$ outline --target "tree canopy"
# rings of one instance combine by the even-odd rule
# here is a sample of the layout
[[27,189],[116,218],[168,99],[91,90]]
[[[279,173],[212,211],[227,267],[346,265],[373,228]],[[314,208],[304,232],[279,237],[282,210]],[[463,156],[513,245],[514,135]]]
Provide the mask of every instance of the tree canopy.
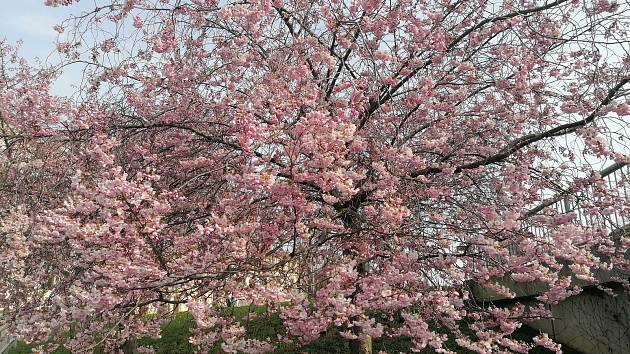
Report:
[[[628,195],[620,192],[629,180],[623,174],[613,187],[601,176],[622,171],[630,157],[625,141],[628,135],[630,60],[628,5],[606,0],[465,0],[264,0],[242,1],[192,0],[96,0],[94,9],[68,19],[53,28],[60,34],[56,50],[64,57],[61,67],[33,68],[18,57],[13,47],[3,42],[0,48],[0,127],[2,134],[0,180],[3,211],[0,230],[0,307],[15,333],[28,342],[59,338],[73,351],[101,346],[112,352],[134,337],[155,336],[176,305],[185,304],[197,323],[190,341],[202,351],[218,346],[225,352],[267,352],[283,341],[310,342],[334,326],[363,353],[369,351],[369,338],[384,336],[412,338],[415,347],[450,353],[442,327],[457,337],[457,345],[480,353],[527,352],[531,345],[509,336],[526,319],[550,317],[547,306],[580,292],[579,284],[599,282],[594,272],[615,268],[628,272],[630,237],[614,232],[617,225],[583,225],[577,214],[605,218],[613,213],[629,215]],[[262,341],[245,338],[242,325],[222,309],[230,299],[263,306],[280,315],[287,335]],[[498,279],[544,284],[536,305],[494,306],[475,302],[468,289],[471,281],[510,298],[516,295]],[[60,71],[69,65],[84,67],[84,79],[75,94],[57,98],[48,90]],[[401,318],[398,328],[385,328],[375,320],[376,314]],[[551,206],[561,200],[569,200],[576,209],[561,214]],[[542,334],[535,343],[557,351],[558,345]],[[74,0],[46,0],[48,6],[73,6]],[[465,319],[474,335],[459,326]],[[628,278],[613,278],[628,287]]]

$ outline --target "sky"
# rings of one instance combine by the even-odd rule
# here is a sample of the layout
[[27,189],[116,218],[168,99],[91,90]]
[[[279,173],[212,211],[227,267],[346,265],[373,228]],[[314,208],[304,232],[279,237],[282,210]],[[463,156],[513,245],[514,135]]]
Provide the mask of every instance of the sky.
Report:
[[[55,64],[59,62],[59,56],[55,50],[55,42],[58,33],[51,28],[73,14],[79,14],[95,7],[94,0],[83,0],[71,7],[49,7],[44,5],[45,0],[1,0],[3,6],[0,15],[0,39],[5,39],[10,43],[23,42],[19,54],[32,64],[36,64],[36,58],[47,64]],[[80,80],[81,72],[78,68],[69,67],[53,86],[52,93],[59,95],[70,95],[73,91],[72,86]]]

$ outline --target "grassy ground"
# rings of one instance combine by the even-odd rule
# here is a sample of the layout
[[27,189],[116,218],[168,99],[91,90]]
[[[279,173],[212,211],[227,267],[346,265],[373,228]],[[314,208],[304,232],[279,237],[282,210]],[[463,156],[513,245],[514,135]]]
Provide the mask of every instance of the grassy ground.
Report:
[[[154,339],[144,338],[139,340],[139,346],[146,346],[153,347],[158,354],[194,354],[193,348],[188,341],[190,334],[190,329],[193,324],[191,316],[187,313],[180,313],[169,323],[162,328],[161,339]],[[280,333],[285,332],[280,319],[277,315],[268,315],[263,307],[238,307],[231,310],[244,324],[250,337],[258,339],[274,338]],[[331,330],[312,343],[306,346],[299,347],[295,345],[284,345],[278,348],[275,353],[282,354],[298,354],[302,353],[317,354],[350,354],[347,341],[339,335],[338,330]],[[375,354],[382,350],[388,353],[411,353],[411,341],[406,338],[376,338],[373,344]],[[518,339],[530,342],[532,337],[538,335],[537,331],[528,327],[522,327],[513,333],[512,337]],[[31,347],[23,343],[19,343],[14,347],[7,354],[26,354],[31,353]],[[453,338],[447,342],[448,347],[458,353],[474,353],[457,346]],[[552,353],[550,351],[540,348],[536,348],[529,353],[536,354]],[[72,354],[64,348],[59,348],[53,353],[58,354]],[[568,348],[564,348],[564,354],[580,354]],[[427,354],[435,352],[430,349],[425,349],[421,353]]]

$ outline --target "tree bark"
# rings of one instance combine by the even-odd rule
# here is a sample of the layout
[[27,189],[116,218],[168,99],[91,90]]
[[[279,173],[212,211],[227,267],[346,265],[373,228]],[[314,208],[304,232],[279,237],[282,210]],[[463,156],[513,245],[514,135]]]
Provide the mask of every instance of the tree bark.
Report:
[[138,354],[138,344],[136,338],[128,338],[123,344],[121,348],[124,354]]
[[[361,337],[362,334],[360,329],[358,327],[354,327],[352,330],[354,334],[361,338],[355,339],[350,341],[349,345],[350,353],[355,354],[372,354],[372,337],[368,336]],[[368,262],[362,262],[357,265],[357,270],[360,276],[365,276],[368,272]]]
[[349,344],[350,353],[355,354],[372,354],[372,339],[371,337],[368,337],[361,339],[362,338],[351,340]]

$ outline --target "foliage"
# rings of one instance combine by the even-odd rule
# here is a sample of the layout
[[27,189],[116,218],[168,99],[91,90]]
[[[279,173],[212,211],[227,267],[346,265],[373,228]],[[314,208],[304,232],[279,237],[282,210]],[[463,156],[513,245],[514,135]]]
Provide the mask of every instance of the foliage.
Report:
[[[179,314],[161,329],[161,338],[157,340],[146,338],[139,340],[138,346],[149,346],[154,348],[156,353],[169,354],[185,354],[194,352],[188,340],[191,334],[190,327],[194,326],[194,320],[190,314],[185,312]],[[258,307],[253,310],[247,306],[233,308],[236,316],[246,325],[248,337],[262,340],[285,332],[280,318],[276,315],[267,315],[265,307]],[[299,346],[292,344],[280,345],[274,352],[278,354],[295,354],[304,353],[317,354],[350,353],[345,339],[339,335],[339,330],[329,330],[315,341],[305,346]],[[409,353],[412,346],[410,338],[392,338],[384,337],[376,339],[374,346],[375,352],[382,351],[389,353]],[[512,336],[529,343],[539,333],[526,326],[524,326],[514,332]],[[19,341],[16,346],[9,350],[8,354],[31,354],[31,347]],[[473,353],[456,345],[454,338],[451,334],[446,345],[458,354]],[[543,348],[537,347],[529,351],[530,354],[544,354],[550,352]],[[562,349],[565,354],[580,354],[567,347]],[[252,320],[247,320],[247,314],[258,314]],[[388,325],[401,325],[393,323],[382,322],[383,318],[378,321]],[[424,349],[421,353],[433,353],[431,349]],[[55,354],[64,354],[68,351],[56,350]],[[474,336],[474,332],[467,330],[467,335]],[[467,325],[462,323],[463,329]]]

